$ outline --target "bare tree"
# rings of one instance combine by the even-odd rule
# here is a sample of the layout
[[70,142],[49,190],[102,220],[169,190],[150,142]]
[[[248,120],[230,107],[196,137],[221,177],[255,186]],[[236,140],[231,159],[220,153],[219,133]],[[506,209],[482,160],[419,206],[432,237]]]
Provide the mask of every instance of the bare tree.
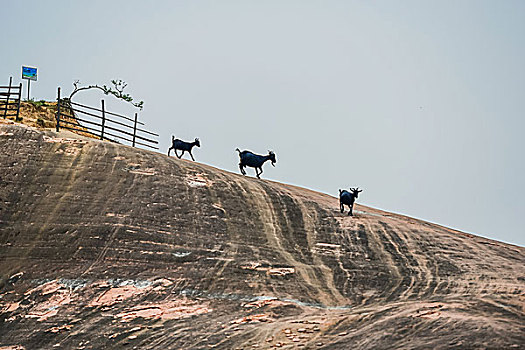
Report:
[[127,83],[119,79],[120,80],[111,80],[112,88],[105,85],[100,86],[98,85],[80,86],[80,81],[76,79],[73,83],[74,89],[68,98],[70,102],[74,95],[81,91],[92,89],[98,89],[102,91],[106,95],[112,95],[117,98],[130,103],[134,106],[142,110],[143,108],[144,101],[134,102],[134,99],[128,94],[124,93],[124,89],[127,87]]

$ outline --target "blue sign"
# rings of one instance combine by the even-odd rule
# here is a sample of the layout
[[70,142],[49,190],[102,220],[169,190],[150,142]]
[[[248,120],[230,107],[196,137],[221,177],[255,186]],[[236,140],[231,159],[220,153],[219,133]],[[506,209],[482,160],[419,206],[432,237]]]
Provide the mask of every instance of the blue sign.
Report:
[[30,80],[37,81],[37,68],[35,67],[22,66],[22,79],[26,79]]

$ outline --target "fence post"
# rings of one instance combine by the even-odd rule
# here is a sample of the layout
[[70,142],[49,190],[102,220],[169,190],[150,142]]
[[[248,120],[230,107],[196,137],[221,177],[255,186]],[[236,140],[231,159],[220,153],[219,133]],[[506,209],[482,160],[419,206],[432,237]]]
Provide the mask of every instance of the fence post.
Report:
[[19,117],[20,105],[22,89],[22,83],[20,83],[19,86],[19,92],[17,106],[17,110],[16,119],[20,118]]
[[57,98],[57,107],[56,124],[56,131],[59,132],[60,114],[60,107],[61,99],[60,95],[61,89],[62,88],[58,87]]
[[12,77],[10,77],[8,90],[6,100],[6,102],[4,106],[4,120],[6,117],[8,108],[10,93],[12,82]]
[[135,114],[134,127],[133,138],[133,142],[132,146],[135,147],[136,132],[137,124],[138,115],[136,112]]
[[104,100],[101,100],[102,106],[102,119],[101,132],[101,136],[100,137],[102,141],[104,139],[104,135],[105,119],[105,104]]

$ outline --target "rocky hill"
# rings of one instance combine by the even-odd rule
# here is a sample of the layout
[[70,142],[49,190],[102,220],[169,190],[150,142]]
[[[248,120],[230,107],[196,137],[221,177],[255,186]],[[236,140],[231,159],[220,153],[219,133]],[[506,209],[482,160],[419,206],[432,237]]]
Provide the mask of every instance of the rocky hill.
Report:
[[159,349],[265,349],[288,348],[325,349],[523,348],[525,343],[525,249],[360,205],[354,218],[339,213],[337,198],[301,188],[226,172],[206,165],[112,143],[98,141],[63,131],[58,133],[12,124],[0,124],[0,349],[91,349],[114,348]]

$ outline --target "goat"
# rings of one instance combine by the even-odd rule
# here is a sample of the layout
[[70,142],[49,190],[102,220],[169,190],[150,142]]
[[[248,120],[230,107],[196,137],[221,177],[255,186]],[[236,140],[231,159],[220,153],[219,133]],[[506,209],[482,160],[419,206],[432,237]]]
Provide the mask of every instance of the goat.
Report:
[[358,198],[358,194],[363,191],[358,189],[360,188],[350,188],[350,192],[343,190],[339,189],[340,209],[342,214],[344,211],[344,205],[346,205],[349,207],[349,211],[348,215],[353,217],[353,205],[356,198]]
[[255,168],[256,175],[260,180],[260,174],[263,174],[262,165],[268,160],[270,160],[273,167],[275,167],[276,160],[275,153],[271,151],[266,156],[254,154],[253,152],[245,150],[241,152],[238,148],[236,150],[239,154],[240,160],[239,167],[242,174],[246,175],[244,168],[247,166]]
[[[173,137],[172,135],[172,145],[168,150],[168,156],[170,155],[170,151],[173,149],[175,154],[177,158],[181,159],[183,155],[187,150],[190,155],[192,160],[195,161],[195,160],[192,154],[192,148],[195,146],[200,147],[200,142],[198,138],[197,139],[196,137],[194,142],[186,142],[179,139],[175,139],[174,135]],[[182,150],[182,154],[180,156],[177,154],[177,150]]]

